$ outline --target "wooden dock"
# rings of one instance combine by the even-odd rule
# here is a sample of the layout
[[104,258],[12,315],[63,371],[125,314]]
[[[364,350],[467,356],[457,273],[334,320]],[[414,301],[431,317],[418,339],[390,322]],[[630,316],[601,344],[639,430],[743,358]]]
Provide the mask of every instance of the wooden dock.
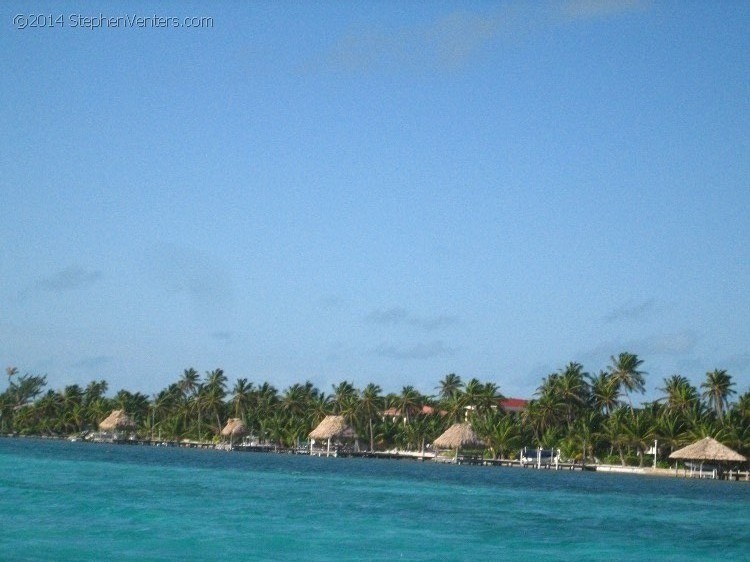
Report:
[[[684,478],[715,479],[750,482],[750,470],[731,470],[718,473],[709,470],[661,469],[613,465],[601,465],[551,461],[547,459],[537,462],[506,459],[488,459],[476,454],[464,454],[453,457],[436,456],[434,452],[390,451],[358,451],[347,449],[333,449],[328,456],[325,450],[311,452],[315,456],[327,456],[349,458],[361,458],[410,461],[479,466],[486,466],[561,471],[580,471],[605,472],[625,474],[639,474],[653,476],[668,476]],[[225,443],[190,441],[167,441],[144,439],[93,439],[87,441],[97,443],[109,443],[124,445],[210,449],[228,451],[304,455],[311,455],[308,447],[290,448],[267,444],[238,444],[231,446]]]

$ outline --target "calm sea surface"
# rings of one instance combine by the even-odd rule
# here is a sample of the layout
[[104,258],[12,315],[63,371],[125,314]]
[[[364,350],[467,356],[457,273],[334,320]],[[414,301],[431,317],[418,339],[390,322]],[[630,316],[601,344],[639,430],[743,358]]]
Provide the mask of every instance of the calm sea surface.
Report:
[[604,560],[750,560],[750,483],[570,472],[553,472],[505,468],[443,465],[405,461],[327,458],[15,439],[0,439],[0,560],[448,560]]

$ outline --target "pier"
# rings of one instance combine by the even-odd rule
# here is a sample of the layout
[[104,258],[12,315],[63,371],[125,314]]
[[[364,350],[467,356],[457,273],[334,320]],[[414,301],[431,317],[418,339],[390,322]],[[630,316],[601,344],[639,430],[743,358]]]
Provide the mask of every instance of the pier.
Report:
[[355,450],[347,447],[335,448],[327,455],[325,450],[311,452],[309,447],[286,447],[270,444],[235,444],[194,441],[171,441],[144,439],[95,437],[87,439],[79,438],[67,438],[71,441],[83,441],[91,443],[108,443],[120,445],[211,449],[219,451],[249,453],[268,453],[298,455],[326,456],[346,458],[362,458],[401,461],[433,462],[448,464],[561,471],[582,471],[669,477],[705,479],[715,479],[750,482],[750,470],[727,470],[719,471],[705,467],[691,469],[689,462],[681,469],[574,463],[561,461],[556,457],[530,457],[523,460],[513,459],[490,459],[478,454],[460,454],[456,456],[445,456],[437,455],[432,451],[402,451],[398,450],[380,451]]

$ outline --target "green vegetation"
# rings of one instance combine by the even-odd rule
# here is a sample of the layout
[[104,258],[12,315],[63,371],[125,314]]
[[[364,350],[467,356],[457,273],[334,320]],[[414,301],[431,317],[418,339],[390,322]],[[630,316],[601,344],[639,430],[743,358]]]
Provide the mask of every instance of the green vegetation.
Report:
[[573,362],[544,378],[529,404],[520,412],[505,412],[501,405],[503,398],[497,384],[472,378],[465,383],[459,375],[449,373],[436,385],[436,396],[425,396],[412,386],[404,386],[400,393],[383,394],[381,387],[371,382],[362,391],[346,380],[334,386],[327,395],[309,382],[293,384],[281,393],[268,382],[256,384],[242,377],[230,387],[225,373],[219,368],[201,375],[195,369],[186,369],[178,379],[152,397],[122,389],[109,398],[107,381],[92,381],[84,388],[74,384],[58,391],[46,390],[46,376],[19,374],[17,368],[7,368],[8,386],[0,396],[0,431],[5,434],[64,436],[93,430],[114,409],[124,409],[138,424],[138,434],[144,438],[167,440],[192,439],[206,441],[215,440],[229,417],[241,418],[257,440],[289,447],[299,445],[326,414],[343,414],[357,432],[363,445],[373,450],[394,448],[421,451],[454,422],[468,419],[487,446],[486,454],[495,458],[511,458],[524,446],[559,447],[565,458],[586,462],[600,461],[645,465],[647,449],[659,440],[661,463],[676,449],[708,435],[744,454],[750,455],[750,390],[731,403],[735,385],[725,369],[706,373],[701,392],[684,376],[674,375],[663,380],[662,397],[639,408],[633,406],[631,394],[645,392],[645,373],[640,368],[643,361],[633,354],[623,353],[611,358],[610,366],[596,374],[587,373],[582,365]]

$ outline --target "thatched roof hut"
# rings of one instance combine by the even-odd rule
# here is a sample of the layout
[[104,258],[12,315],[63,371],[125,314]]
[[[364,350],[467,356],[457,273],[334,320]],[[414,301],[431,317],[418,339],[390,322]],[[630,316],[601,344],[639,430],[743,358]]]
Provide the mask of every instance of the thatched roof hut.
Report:
[[103,420],[99,425],[100,429],[104,431],[111,431],[123,429],[131,429],[136,427],[135,421],[122,410],[113,410],[108,417]]
[[[326,454],[329,455],[330,451],[331,440],[338,437],[357,439],[357,436],[353,429],[347,424],[343,416],[331,415],[327,415],[323,420],[314,430],[310,432],[309,436],[311,440],[327,441],[327,450]],[[311,443],[311,453],[312,451],[312,441]]]
[[247,434],[247,427],[245,423],[239,418],[230,418],[224,428],[222,429],[221,434],[222,436],[230,438],[230,451],[233,445],[233,441],[235,436],[241,436]]
[[309,437],[316,440],[323,440],[332,439],[336,437],[354,437],[354,434],[352,430],[346,422],[343,416],[331,415],[327,415],[323,420],[314,430],[310,432]]
[[226,437],[227,436],[233,437],[234,436],[241,436],[247,434],[247,428],[244,422],[239,418],[230,418],[225,426],[221,431],[221,435]]
[[712,438],[706,437],[692,444],[678,450],[669,455],[669,459],[680,460],[723,462],[746,462],[747,458]]
[[480,446],[485,445],[477,436],[473,430],[469,422],[454,424],[434,441],[434,447],[442,449],[459,449],[463,447]]

